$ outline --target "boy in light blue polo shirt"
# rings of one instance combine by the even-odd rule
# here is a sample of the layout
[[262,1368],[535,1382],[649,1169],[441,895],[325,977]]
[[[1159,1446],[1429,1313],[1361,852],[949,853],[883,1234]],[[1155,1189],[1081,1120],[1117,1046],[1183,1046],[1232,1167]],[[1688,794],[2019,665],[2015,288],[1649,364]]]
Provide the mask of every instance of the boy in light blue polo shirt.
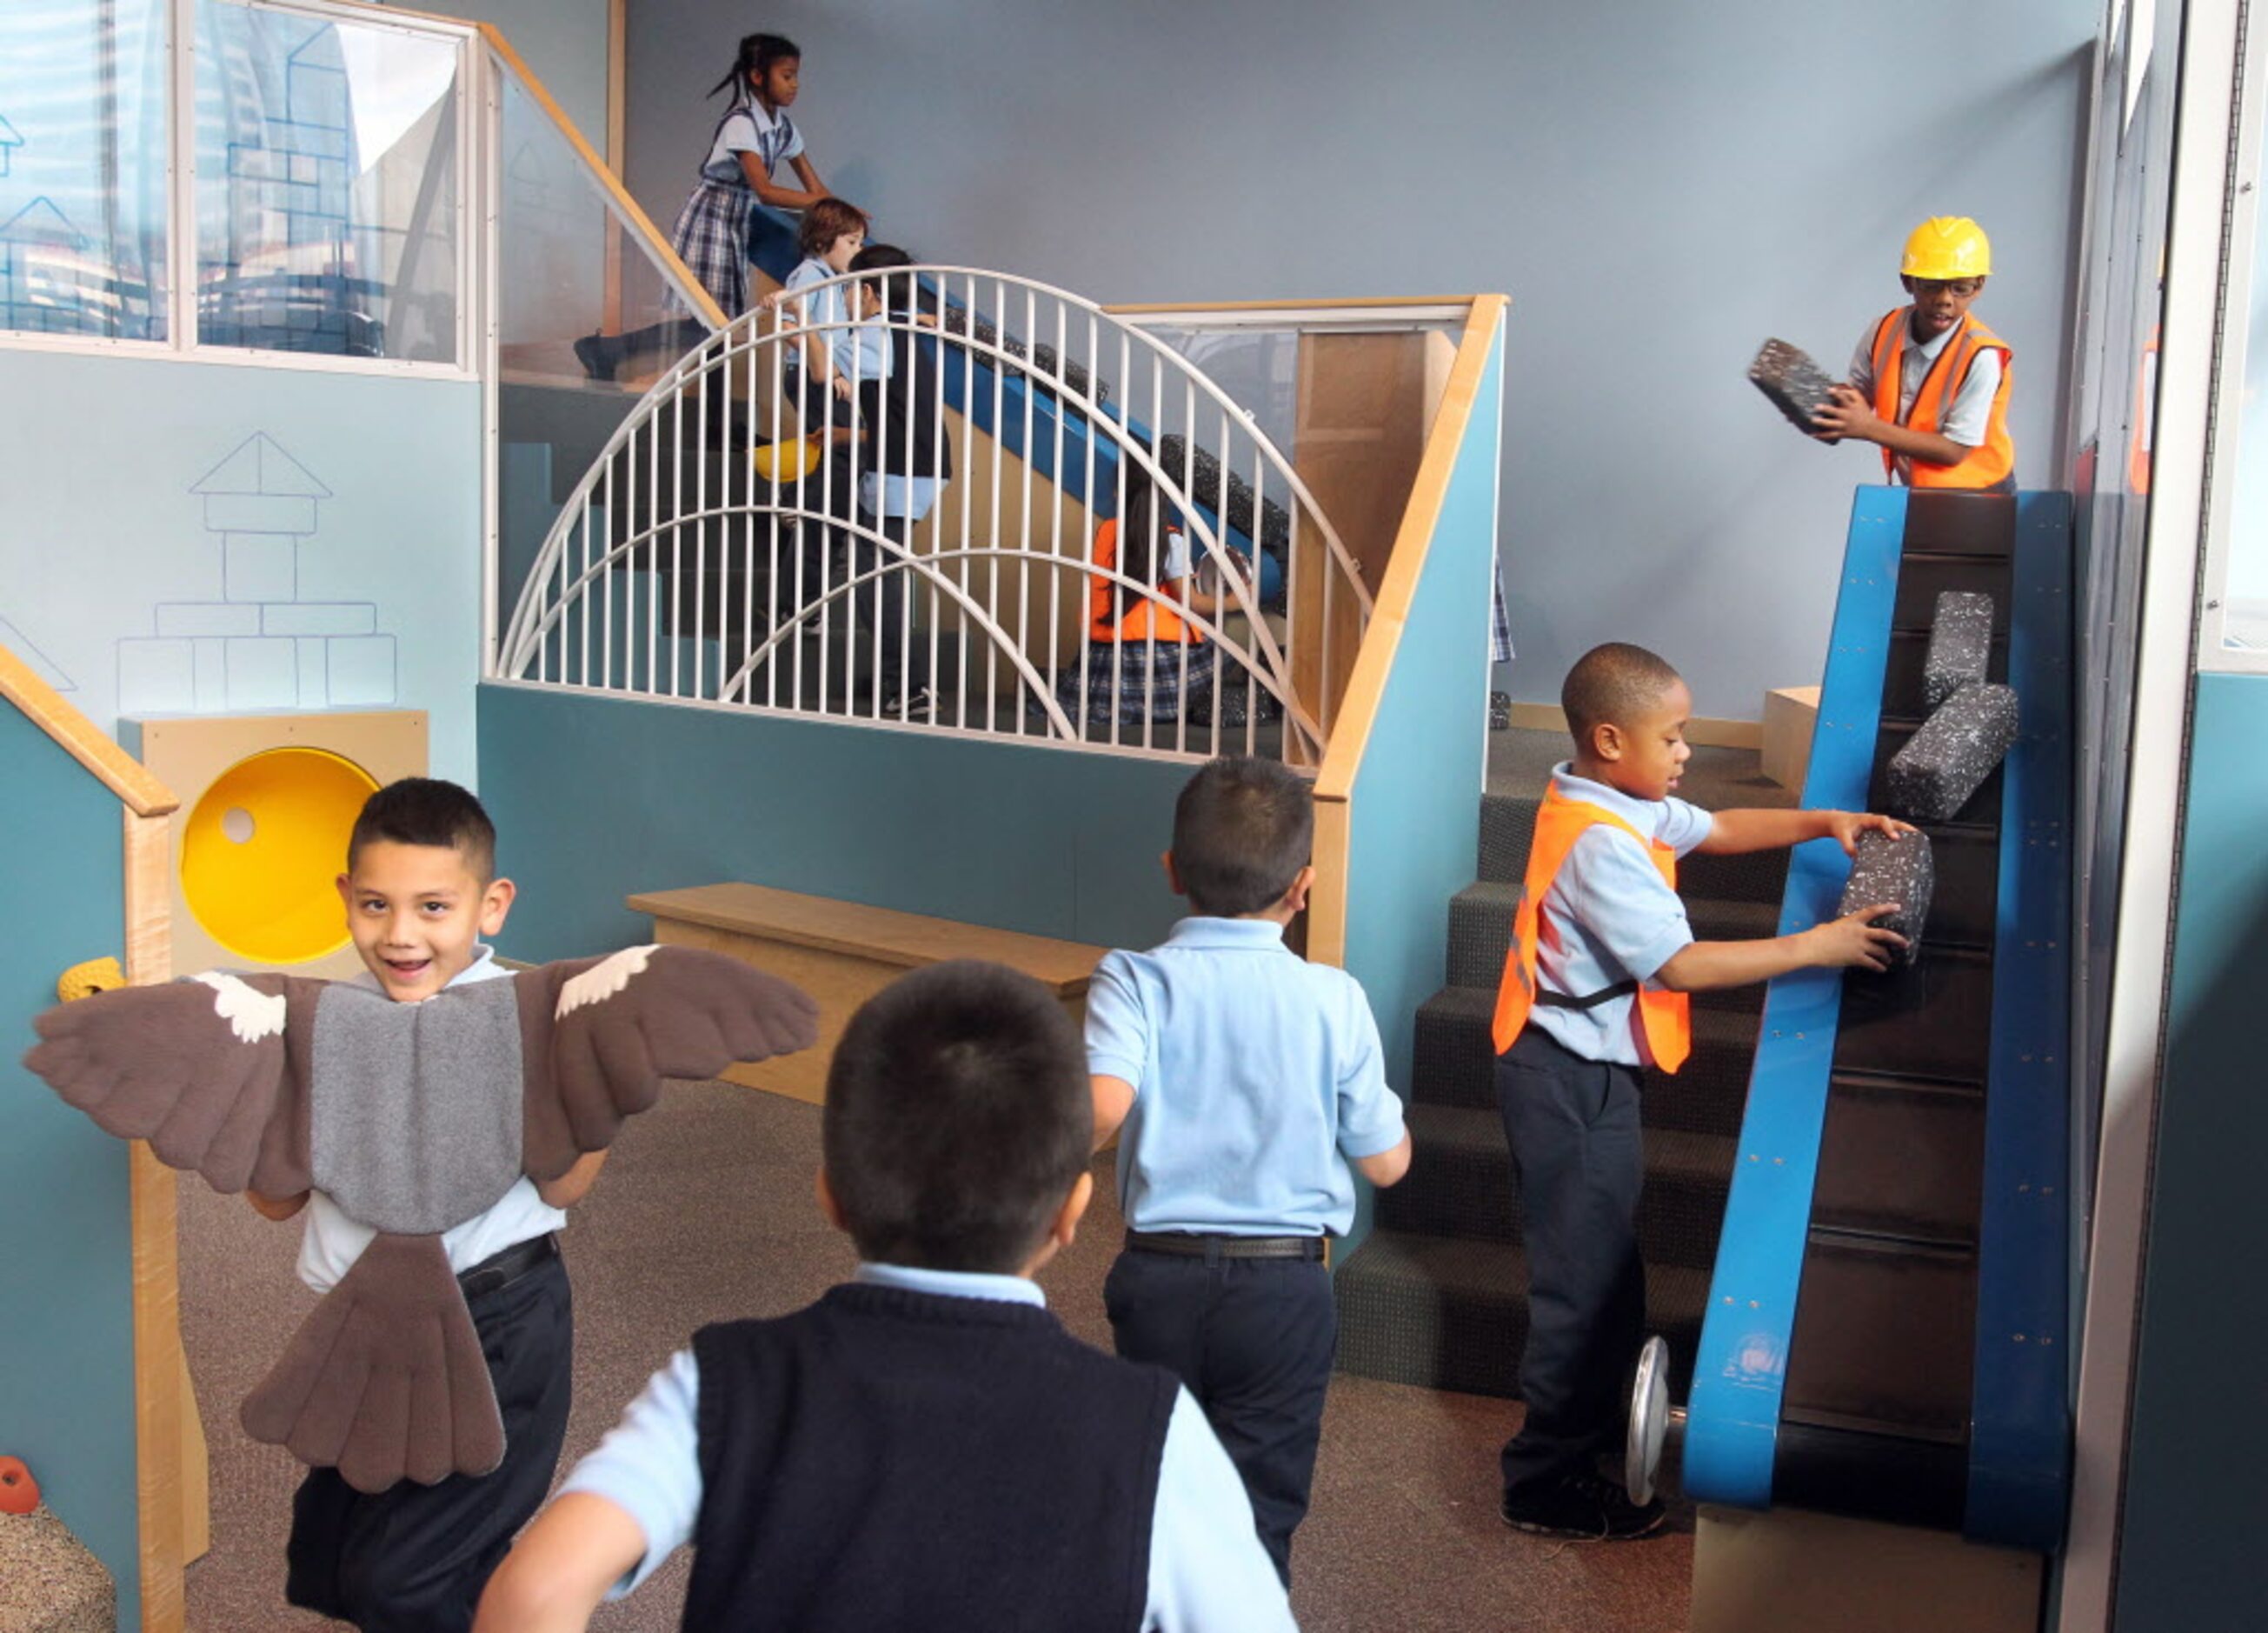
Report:
[[1169,1366],[1196,1396],[1245,1482],[1260,1538],[1288,1586],[1290,1538],[1307,1510],[1336,1327],[1323,1242],[1352,1224],[1355,1173],[1388,1186],[1405,1174],[1411,1148],[1398,1099],[1384,1081],[1379,1032],[1359,985],[1341,970],[1307,963],[1284,945],[1284,928],[1305,906],[1312,879],[1313,801],[1307,783],[1278,763],[1234,757],[1209,762],[1178,799],[1167,876],[1196,910],[1152,951],[1108,953],[1089,986],[1086,1033],[1098,1148],[1119,1132],[1117,1172],[1127,1244],[1107,1279],[1104,1297],[1120,1355]]

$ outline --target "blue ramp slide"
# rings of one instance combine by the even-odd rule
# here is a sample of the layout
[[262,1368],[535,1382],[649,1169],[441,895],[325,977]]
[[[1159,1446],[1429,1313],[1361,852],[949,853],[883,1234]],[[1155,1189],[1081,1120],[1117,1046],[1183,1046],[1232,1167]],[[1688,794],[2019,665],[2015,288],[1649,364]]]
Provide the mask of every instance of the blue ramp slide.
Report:
[[[1689,1407],[1683,1480],[1695,1499],[1760,1508],[1776,1504],[1960,1532],[1975,1541],[2049,1551],[2061,1538],[2072,1454],[2066,1395],[2068,1085],[2066,1068],[2070,926],[2071,503],[2062,493],[2001,496],[1865,488],[1856,499],[1803,804],[1808,807],[1883,809],[1883,766],[1924,720],[1923,659],[1936,596],[1947,589],[1989,594],[1997,607],[1992,675],[2019,692],[2021,735],[2000,768],[1950,821],[1930,828],[1938,883],[1918,963],[1889,974],[1808,971],[1770,986]],[[1798,849],[1790,868],[1779,930],[1798,931],[1833,913],[1849,865],[1837,846],[1823,839]]]

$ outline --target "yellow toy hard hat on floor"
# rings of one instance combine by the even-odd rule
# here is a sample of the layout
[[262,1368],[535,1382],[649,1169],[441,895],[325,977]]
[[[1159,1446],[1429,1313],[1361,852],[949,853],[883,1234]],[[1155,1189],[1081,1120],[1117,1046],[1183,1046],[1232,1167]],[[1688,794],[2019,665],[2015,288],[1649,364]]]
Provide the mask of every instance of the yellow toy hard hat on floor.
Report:
[[1989,239],[1976,221],[1970,218],[1939,217],[1931,218],[1915,229],[1905,242],[1900,275],[1933,280],[1950,280],[1984,277],[1991,272]]

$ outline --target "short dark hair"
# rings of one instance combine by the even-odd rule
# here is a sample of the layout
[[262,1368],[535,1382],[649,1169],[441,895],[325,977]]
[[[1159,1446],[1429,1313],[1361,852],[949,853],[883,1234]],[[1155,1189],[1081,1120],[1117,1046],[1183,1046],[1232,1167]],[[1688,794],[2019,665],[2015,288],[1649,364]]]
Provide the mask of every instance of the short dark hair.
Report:
[[406,778],[378,789],[367,798],[354,824],[348,845],[347,868],[350,874],[364,846],[379,841],[456,849],[462,853],[469,870],[485,884],[495,877],[496,830],[475,795],[452,781],[426,778]]
[[1280,900],[1313,855],[1313,794],[1307,781],[1278,761],[1246,757],[1226,757],[1207,763],[1192,776],[1177,798],[1171,847],[1175,871],[1194,907],[1206,916],[1233,917],[1263,911]]
[[829,1066],[822,1120],[822,1151],[827,1179],[862,1260],[920,1267],[1012,1274],[1031,1260],[1092,1154],[1093,1110],[1085,1050],[1078,1030],[1054,994],[1029,976],[983,961],[954,959],[906,974],[862,1005],[849,1022]]
[[1607,643],[1589,650],[1570,670],[1562,687],[1562,707],[1579,749],[1588,750],[1592,732],[1601,724],[1629,725],[1639,715],[1657,706],[1663,694],[1683,679],[1672,665],[1648,649],[1624,643]]
[[829,196],[820,199],[806,211],[799,229],[799,250],[806,257],[821,257],[842,236],[853,231],[863,233],[871,225],[865,212],[839,197]]
[[873,288],[887,311],[906,311],[916,306],[918,291],[916,279],[909,276],[892,277],[885,275],[916,264],[914,255],[899,246],[884,243],[867,243],[852,259],[850,269],[855,274],[874,274],[859,279],[860,283]]

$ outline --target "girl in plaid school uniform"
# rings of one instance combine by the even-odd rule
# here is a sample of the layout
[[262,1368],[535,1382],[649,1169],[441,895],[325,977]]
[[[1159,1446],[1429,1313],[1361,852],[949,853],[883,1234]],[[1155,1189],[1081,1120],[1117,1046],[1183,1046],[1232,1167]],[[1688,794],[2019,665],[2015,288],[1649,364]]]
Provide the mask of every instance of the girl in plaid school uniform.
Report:
[[[673,247],[730,319],[740,315],[748,306],[746,239],[751,214],[757,204],[806,211],[828,195],[786,111],[798,95],[801,51],[784,36],[758,33],[743,38],[733,67],[709,94],[731,88],[733,100],[718,126],[699,183],[679,213],[673,232]],[[800,188],[774,182],[773,173],[783,159],[792,165]]]

